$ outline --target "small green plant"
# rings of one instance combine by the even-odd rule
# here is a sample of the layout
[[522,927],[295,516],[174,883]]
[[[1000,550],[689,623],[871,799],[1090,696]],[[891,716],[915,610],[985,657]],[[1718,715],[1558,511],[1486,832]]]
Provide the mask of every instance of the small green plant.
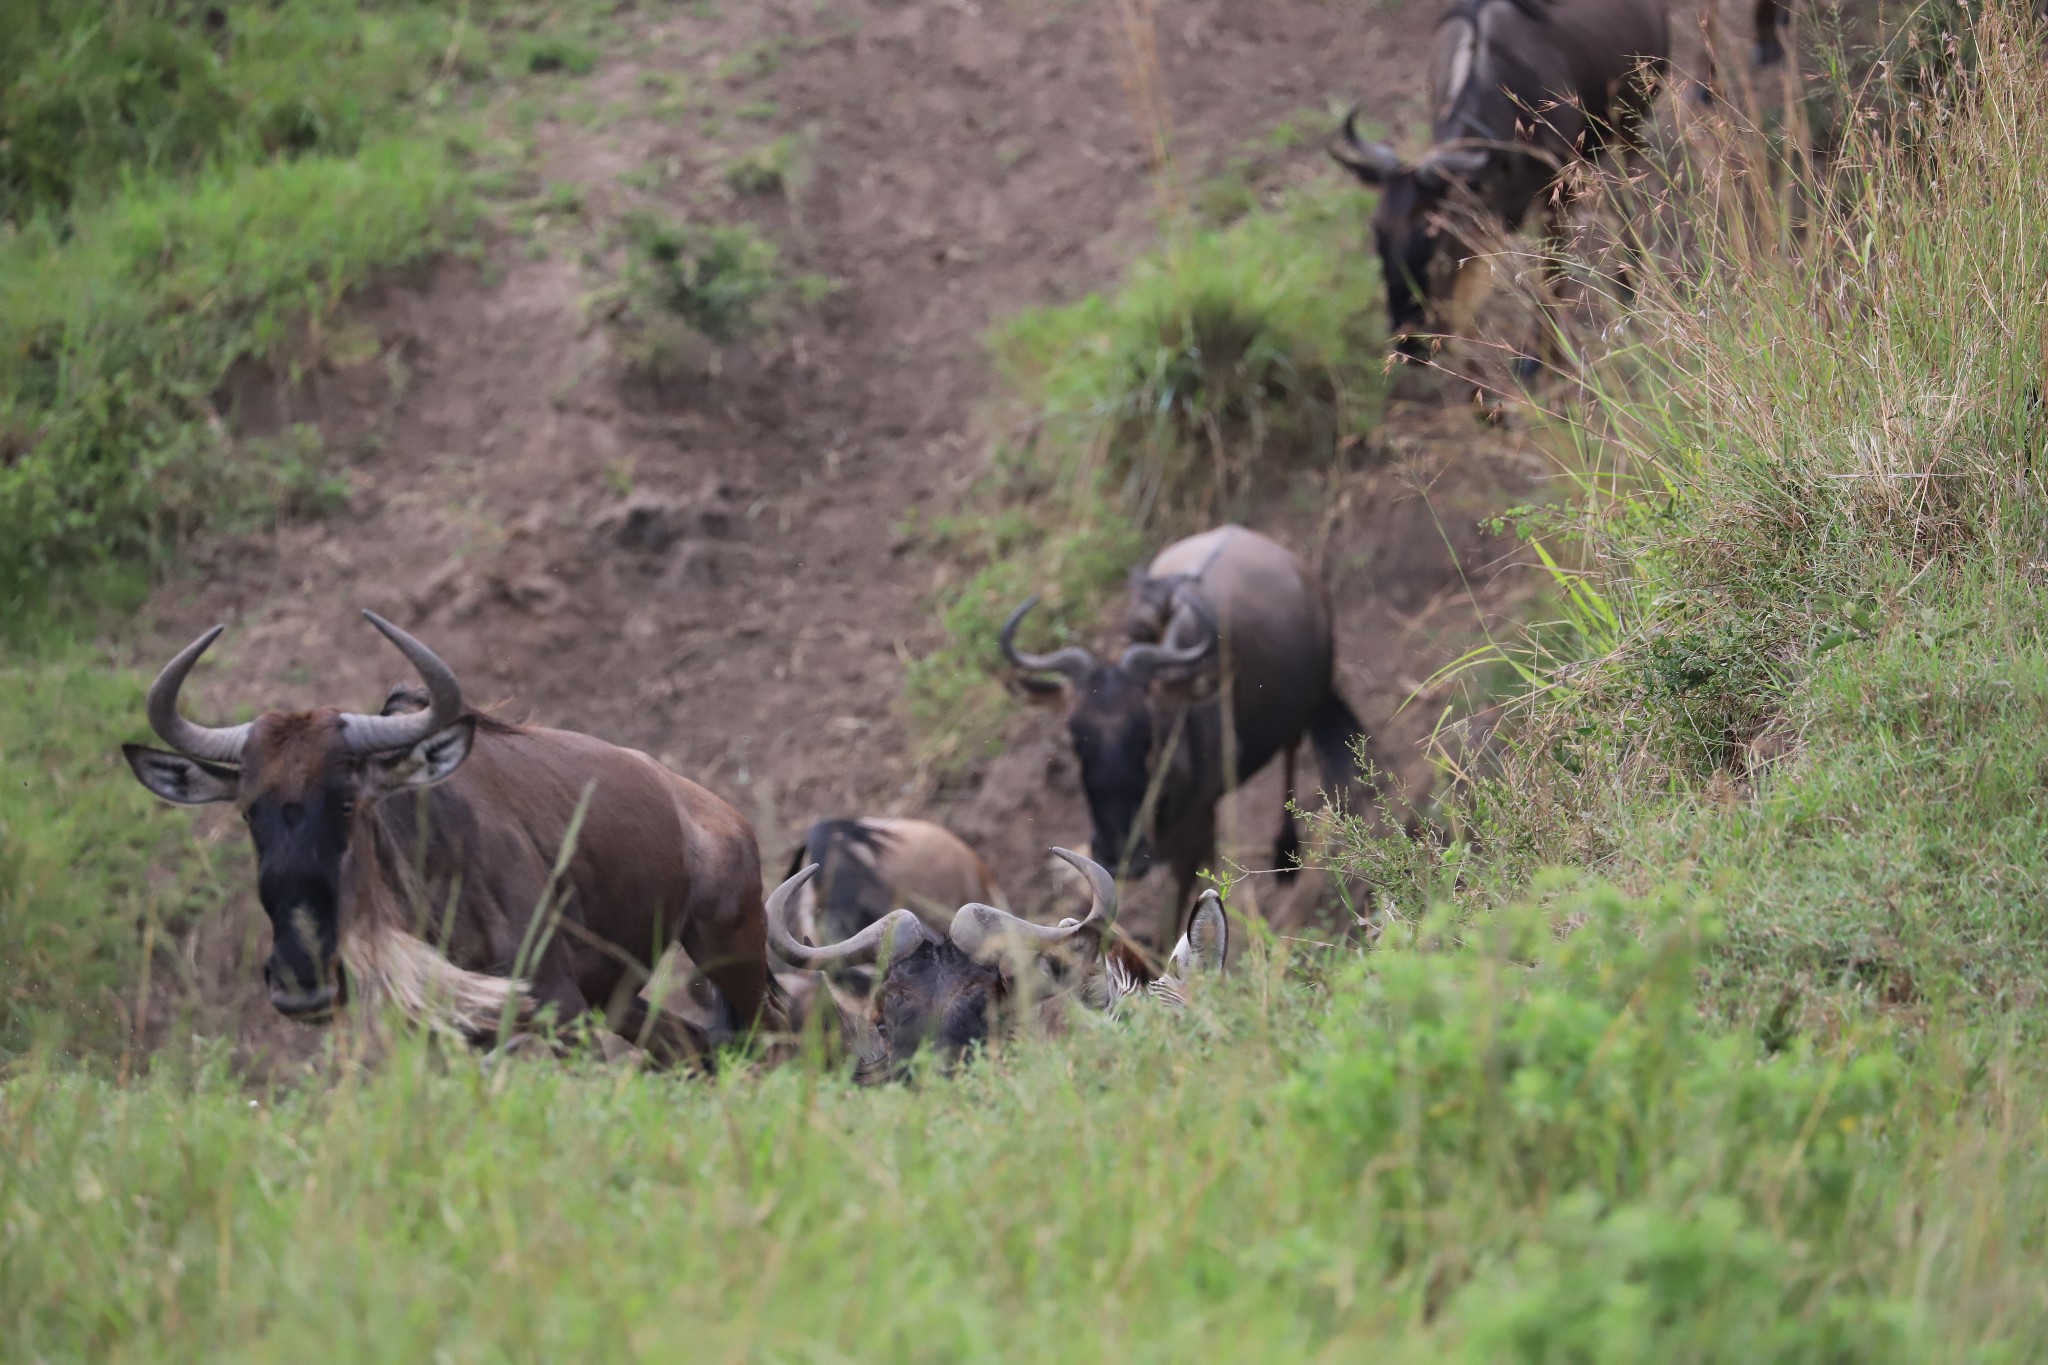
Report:
[[714,342],[727,345],[767,325],[792,294],[792,285],[783,274],[776,245],[749,225],[701,225],[644,212],[629,216],[625,225],[630,254],[624,294],[627,316],[643,326],[675,318]]
[[807,161],[801,141],[794,136],[784,136],[737,156],[727,165],[724,176],[726,184],[736,193],[748,196],[795,195],[807,172]]
[[594,70],[597,60],[597,51],[590,45],[562,33],[524,35],[515,46],[514,58],[521,69],[534,74],[556,74],[584,75]]
[[1039,417],[1042,447],[1085,477],[1090,468],[1106,468],[1119,504],[1142,518],[1153,509],[1219,511],[1242,495],[1252,475],[1279,461],[1331,458],[1338,442],[1370,425],[1377,407],[1381,350],[1374,320],[1379,287],[1371,271],[1359,268],[1357,195],[1342,189],[1294,196],[1280,212],[1255,215],[1228,228],[1176,230],[1159,252],[1140,263],[1117,293],[1025,315],[1000,329],[994,344],[1014,387]]

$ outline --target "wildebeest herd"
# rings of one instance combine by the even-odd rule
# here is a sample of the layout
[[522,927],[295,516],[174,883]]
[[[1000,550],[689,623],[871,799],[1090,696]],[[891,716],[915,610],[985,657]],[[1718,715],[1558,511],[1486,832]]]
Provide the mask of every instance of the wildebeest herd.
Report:
[[[147,789],[173,803],[232,802],[249,828],[273,944],[262,971],[276,1010],[299,1021],[323,1022],[353,996],[482,1045],[591,1021],[667,1062],[706,1057],[752,1037],[813,1029],[869,1079],[897,1075],[920,1048],[951,1058],[1018,1027],[1054,1024],[1075,1008],[1114,1012],[1137,998],[1181,1003],[1224,966],[1230,933],[1219,895],[1195,887],[1216,856],[1217,801],[1277,759],[1291,808],[1301,741],[1312,747],[1327,797],[1361,807],[1380,801],[1356,761],[1363,727],[1335,687],[1331,603],[1318,577],[1287,547],[1246,527],[1223,526],[1169,545],[1132,575],[1124,648],[1111,660],[1078,646],[1028,653],[1015,640],[1036,599],[1021,604],[1002,629],[999,645],[1021,691],[1063,707],[1093,826],[1088,854],[1053,850],[1078,876],[1086,907],[1052,925],[1013,914],[986,863],[948,830],[914,819],[831,819],[814,824],[780,884],[766,895],[754,831],[726,801],[642,754],[577,733],[511,723],[470,707],[451,668],[406,630],[364,613],[419,673],[371,716],[322,706],[217,729],[186,720],[178,700],[187,674],[222,631],[215,626],[170,660],[148,691],[147,720],[169,751],[126,745],[127,762]],[[1540,203],[1553,222],[1560,209],[1559,173],[1571,159],[1633,144],[1669,55],[1666,16],[1655,0],[1458,0],[1438,22],[1430,71],[1431,144],[1416,161],[1360,137],[1353,111],[1330,144],[1333,157],[1382,193],[1373,220],[1394,338],[1412,351],[1474,255],[1441,210],[1458,199],[1512,227]],[[1117,926],[1118,877],[1140,877],[1157,860],[1173,874],[1170,922],[1149,940]],[[674,1008],[648,972],[672,948],[695,966],[694,989]],[[1301,847],[1291,809],[1281,812],[1275,862],[1292,867]]]

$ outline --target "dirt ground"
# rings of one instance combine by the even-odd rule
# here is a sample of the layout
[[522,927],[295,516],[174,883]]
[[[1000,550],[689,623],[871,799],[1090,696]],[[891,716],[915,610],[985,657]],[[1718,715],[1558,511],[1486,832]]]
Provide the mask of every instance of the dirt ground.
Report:
[[[251,366],[225,394],[238,430],[255,436],[310,421],[345,462],[351,493],[339,512],[211,546],[152,600],[134,654],[147,667],[217,620],[230,631],[189,690],[189,710],[210,719],[314,702],[373,707],[404,667],[355,614],[371,606],[421,634],[457,668],[474,700],[643,749],[730,799],[756,825],[771,872],[817,816],[914,812],[948,822],[990,859],[1021,909],[1039,910],[1054,890],[1043,850],[1087,838],[1087,818],[1058,717],[1025,709],[1003,756],[940,793],[916,765],[898,704],[906,662],[933,648],[953,564],[892,533],[910,511],[953,507],[987,463],[993,372],[981,338],[997,318],[1107,286],[1155,236],[1153,187],[1119,69],[1114,5],[826,0],[718,6],[715,16],[641,12],[632,41],[535,126],[539,184],[578,187],[574,219],[498,235],[480,263],[450,263],[367,297],[298,386]],[[1399,773],[1426,782],[1420,746],[1441,701],[1416,690],[1529,590],[1480,519],[1540,495],[1549,464],[1516,430],[1475,417],[1468,388],[1424,378],[1404,382],[1381,432],[1341,469],[1280,478],[1249,521],[1297,546],[1327,576],[1337,607],[1341,684]],[[1353,97],[1381,124],[1416,136],[1428,25],[1409,7],[1203,0],[1160,6],[1157,48],[1182,174],[1194,183],[1284,119],[1298,118],[1317,135],[1282,156],[1281,176],[1328,176],[1319,131]],[[829,302],[791,315],[770,344],[737,348],[659,384],[634,374],[589,299],[612,277],[607,232],[622,210],[651,198],[680,212],[754,221],[780,243],[790,267],[840,282]],[[201,925],[185,948],[189,969],[234,997],[211,1023],[252,1048],[304,1046],[270,1015],[255,984],[264,931],[251,889],[235,885],[230,915]],[[741,198],[723,188],[728,158],[783,134],[801,139],[808,171],[786,197]],[[1239,855],[1260,867],[1279,813],[1272,774],[1241,796]],[[650,91],[678,89],[702,96],[663,108]],[[1271,886],[1267,912],[1299,920]],[[239,840],[224,818],[205,837]]]

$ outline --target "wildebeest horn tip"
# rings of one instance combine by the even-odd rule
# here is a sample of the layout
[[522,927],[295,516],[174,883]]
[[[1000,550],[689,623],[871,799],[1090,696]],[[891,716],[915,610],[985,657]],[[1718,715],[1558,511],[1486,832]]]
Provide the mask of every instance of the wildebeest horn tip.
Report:
[[220,728],[201,726],[185,719],[179,712],[178,701],[182,685],[195,663],[225,630],[224,624],[216,624],[189,644],[167,663],[152,683],[146,697],[146,713],[152,730],[176,751],[193,758],[224,763],[238,763],[251,727],[247,724]]
[[461,687],[452,669],[433,651],[410,634],[370,609],[363,609],[363,616],[407,658],[426,685],[431,703],[425,711],[385,716],[367,716],[348,712],[343,718],[344,734],[353,753],[364,754],[406,749],[458,720],[464,711]]

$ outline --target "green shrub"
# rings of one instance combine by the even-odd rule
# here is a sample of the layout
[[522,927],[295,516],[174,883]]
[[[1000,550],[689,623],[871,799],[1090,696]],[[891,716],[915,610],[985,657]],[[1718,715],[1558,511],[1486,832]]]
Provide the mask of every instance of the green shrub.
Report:
[[520,68],[535,74],[565,73],[575,75],[587,74],[594,69],[597,61],[597,51],[588,44],[560,34],[541,34],[523,36],[515,46],[514,58]]
[[1139,262],[1116,293],[1025,314],[1001,327],[992,342],[1017,394],[1040,426],[1041,457],[1083,485],[1092,469],[1107,469],[1117,504],[1141,518],[1156,506],[1177,513],[1226,508],[1276,463],[1333,458],[1340,439],[1360,433],[1376,414],[1382,364],[1377,278],[1356,249],[1364,214],[1356,192],[1342,189],[1296,194],[1280,212],[1253,215],[1225,229],[1172,229],[1162,251]]
[[716,343],[731,343],[769,323],[785,289],[777,245],[748,225],[696,225],[645,212],[629,216],[625,225],[631,252],[626,283],[628,315],[644,324],[666,317],[677,318]]

